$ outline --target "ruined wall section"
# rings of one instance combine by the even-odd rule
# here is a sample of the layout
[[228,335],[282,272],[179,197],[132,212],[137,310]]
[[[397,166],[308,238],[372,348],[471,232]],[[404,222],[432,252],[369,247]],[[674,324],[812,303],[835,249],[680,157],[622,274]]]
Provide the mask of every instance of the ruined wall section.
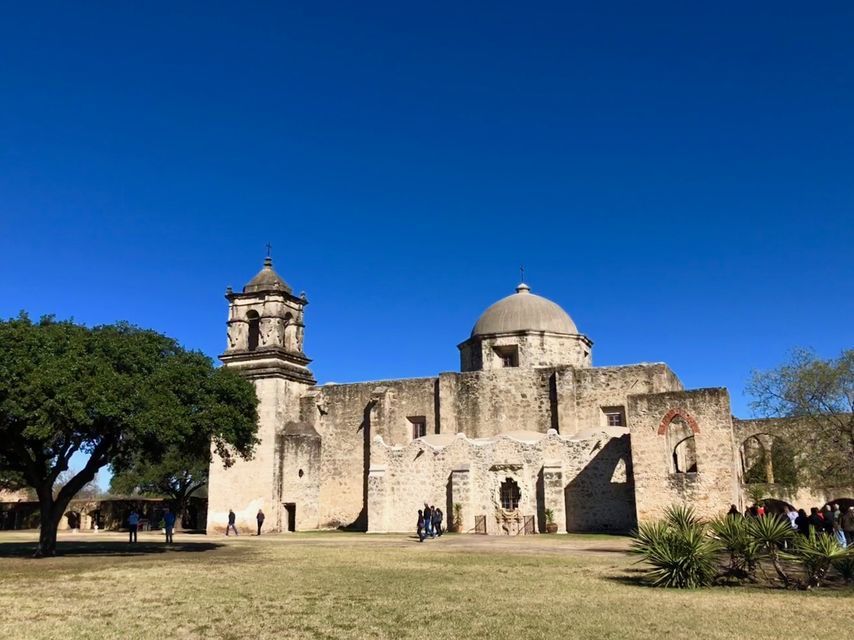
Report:
[[[746,453],[742,448],[747,440],[756,437],[766,449],[766,455],[773,445],[773,439],[778,438],[788,447],[793,454],[795,467],[798,467],[803,457],[816,454],[812,447],[803,446],[807,441],[806,431],[814,432],[816,425],[809,420],[801,418],[785,418],[745,419],[733,418],[733,424],[739,479],[741,483],[741,502],[737,504],[742,511],[752,503],[750,493],[757,485],[743,483],[743,471],[753,460],[743,458]],[[765,497],[779,500],[808,511],[812,506],[821,507],[828,502],[843,499],[854,499],[854,476],[848,486],[826,487],[811,486],[800,478],[797,486],[791,486],[778,482],[771,484],[763,483],[759,485]]]
[[[701,517],[710,517],[725,512],[731,504],[738,501],[738,488],[735,451],[729,396],[726,389],[716,388],[629,396],[627,410],[629,420],[637,518],[640,523],[662,517],[666,508],[674,503],[693,506]],[[697,472],[673,472],[672,459],[673,454],[668,443],[667,430],[676,419],[683,421],[692,431],[696,450]]]

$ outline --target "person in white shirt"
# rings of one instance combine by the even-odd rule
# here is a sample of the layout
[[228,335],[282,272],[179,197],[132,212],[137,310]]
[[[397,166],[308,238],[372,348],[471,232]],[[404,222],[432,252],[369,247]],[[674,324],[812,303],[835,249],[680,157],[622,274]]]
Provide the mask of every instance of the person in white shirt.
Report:
[[136,510],[132,510],[132,511],[128,518],[129,534],[129,543],[137,543],[137,533],[139,522],[139,516]]

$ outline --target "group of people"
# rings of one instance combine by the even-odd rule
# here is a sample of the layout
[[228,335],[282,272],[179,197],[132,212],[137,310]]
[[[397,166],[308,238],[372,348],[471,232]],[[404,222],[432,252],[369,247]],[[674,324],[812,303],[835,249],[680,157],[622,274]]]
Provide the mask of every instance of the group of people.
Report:
[[440,537],[443,533],[443,514],[442,510],[426,503],[423,510],[418,510],[417,529],[417,534],[421,543],[427,538]]
[[[838,504],[828,504],[822,509],[812,507],[808,515],[804,509],[799,509],[789,506],[779,517],[785,516],[793,529],[805,536],[809,536],[811,532],[833,536],[842,547],[854,545],[854,506],[850,506],[843,513]],[[759,518],[768,516],[765,507],[759,504],[754,504],[745,511],[744,517]],[[742,516],[736,506],[732,505],[728,513],[731,516]]]
[[[229,508],[228,521],[225,534],[228,536],[230,531],[233,531],[235,535],[240,535],[236,527],[236,514]],[[257,532],[256,536],[260,536],[263,524],[265,520],[265,515],[260,508],[256,514]]]
[[[167,544],[173,544],[173,536],[176,519],[176,514],[167,506],[162,518],[163,528],[165,535]],[[128,517],[129,543],[138,543],[138,531],[140,524],[140,517],[137,511],[133,509]]]

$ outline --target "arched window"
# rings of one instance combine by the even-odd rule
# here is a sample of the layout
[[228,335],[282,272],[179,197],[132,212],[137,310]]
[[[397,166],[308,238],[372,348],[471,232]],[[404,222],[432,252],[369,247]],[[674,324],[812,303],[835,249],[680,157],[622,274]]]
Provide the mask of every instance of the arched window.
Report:
[[672,473],[697,473],[697,467],[696,445],[694,436],[691,435],[678,442],[673,449],[672,455],[673,461]]
[[666,437],[666,444],[669,455],[669,461],[670,473],[678,474],[689,473],[696,473],[698,469],[697,453],[695,436],[700,433],[696,420],[684,409],[678,407],[670,410],[664,417],[659,425],[658,434]]
[[797,483],[797,475],[794,452],[788,442],[769,434],[754,434],[745,439],[740,448],[742,468],[742,483],[747,484],[755,483],[793,485]]
[[501,484],[500,491],[500,496],[502,508],[509,511],[517,510],[520,499],[520,491],[517,483],[512,478],[508,478]]
[[248,350],[251,351],[257,349],[259,343],[260,331],[260,318],[258,313],[253,310],[249,310],[246,315],[248,323]]

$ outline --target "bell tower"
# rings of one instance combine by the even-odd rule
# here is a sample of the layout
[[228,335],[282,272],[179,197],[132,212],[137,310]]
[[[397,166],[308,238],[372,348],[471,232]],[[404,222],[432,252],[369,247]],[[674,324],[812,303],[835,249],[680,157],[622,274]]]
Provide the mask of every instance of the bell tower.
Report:
[[271,257],[266,257],[262,270],[244,286],[242,293],[235,293],[229,287],[225,296],[229,303],[229,312],[226,350],[220,357],[224,365],[236,369],[251,379],[273,375],[309,385],[316,383],[308,367],[310,360],[303,351],[304,329],[304,310],[308,302],[304,293],[298,297],[293,295],[291,287],[273,270]]
[[220,356],[224,366],[232,368],[254,383],[258,400],[258,437],[260,441],[251,460],[238,460],[226,470],[220,459],[214,454],[209,474],[208,533],[223,531],[228,521],[229,509],[235,512],[238,529],[249,532],[254,528],[257,511],[262,508],[266,516],[265,529],[276,530],[282,521],[281,485],[277,443],[286,423],[299,420],[299,399],[316,382],[308,367],[310,360],[303,351],[304,329],[304,311],[308,301],[305,295],[295,296],[291,288],[273,268],[272,260],[268,255],[261,270],[245,285],[240,293],[228,288],[225,296],[229,304],[226,351]]

